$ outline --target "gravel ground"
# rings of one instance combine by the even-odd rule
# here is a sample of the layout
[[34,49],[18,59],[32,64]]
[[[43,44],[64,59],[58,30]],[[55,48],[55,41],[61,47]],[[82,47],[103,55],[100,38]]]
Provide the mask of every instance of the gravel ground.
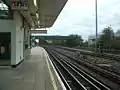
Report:
[[[75,63],[77,65],[83,70],[84,70],[92,76],[96,78],[98,80],[112,88],[112,90],[120,90],[120,85],[116,84],[117,83],[114,83],[111,81],[103,77],[98,74],[96,74],[96,73],[91,71],[87,68],[81,65],[78,65],[79,64],[73,61],[73,63]],[[65,56],[61,55],[61,58],[62,56],[65,60],[70,61],[72,61]]]
[[[88,59],[83,59],[83,56],[86,56],[86,55],[81,55],[79,52],[78,54],[80,54],[79,57],[77,57],[80,61],[81,59],[87,61],[85,62],[90,62],[91,63],[99,66],[105,69],[107,69],[118,74],[120,74],[120,62],[113,60],[106,59],[93,56],[88,56],[87,54],[87,57],[86,58]],[[56,48],[54,49],[57,50],[63,53],[71,55],[72,57],[76,57],[76,53],[74,52],[69,51],[64,49]],[[79,55],[77,55],[77,56],[78,56]]]

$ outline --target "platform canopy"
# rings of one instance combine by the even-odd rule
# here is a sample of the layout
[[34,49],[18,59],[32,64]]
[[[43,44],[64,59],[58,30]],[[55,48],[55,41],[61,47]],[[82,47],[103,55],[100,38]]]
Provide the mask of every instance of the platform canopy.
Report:
[[39,17],[40,25],[40,26],[44,28],[45,27],[51,27],[54,23],[60,13],[67,1],[68,0],[37,0],[38,6],[38,12],[40,19]]
[[[65,5],[67,1],[68,0],[26,0],[24,1],[28,1],[29,8],[28,11],[20,11],[21,14],[26,18],[28,22],[33,28],[34,25],[34,28],[47,28],[52,27],[52,26],[56,20],[61,11]],[[10,6],[10,2],[13,1],[20,1],[18,0],[1,0],[6,4],[9,6]],[[21,0],[23,1],[25,0]],[[35,3],[36,1],[36,5]]]

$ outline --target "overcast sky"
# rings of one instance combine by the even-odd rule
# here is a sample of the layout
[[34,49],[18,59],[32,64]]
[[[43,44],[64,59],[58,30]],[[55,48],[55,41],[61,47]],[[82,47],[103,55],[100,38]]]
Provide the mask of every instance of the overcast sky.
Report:
[[[68,0],[67,4],[66,5],[59,16],[52,28],[50,28],[50,30],[48,32],[49,35],[62,35],[77,34],[82,35],[83,39],[88,39],[88,36],[91,35],[95,35],[95,0]],[[118,0],[98,0],[98,32],[101,32],[105,26],[109,25],[113,25],[112,26],[115,31],[119,29],[120,29],[120,1]]]
[[[93,35],[95,35],[95,0],[68,0],[68,1],[64,8],[57,19],[52,28],[51,27],[49,31],[48,29],[48,35],[62,35],[77,34],[82,35],[83,39],[88,39],[88,36]],[[98,0],[98,32],[102,32],[103,28],[107,26],[108,25],[112,25],[114,31],[119,30],[120,30],[120,0]]]

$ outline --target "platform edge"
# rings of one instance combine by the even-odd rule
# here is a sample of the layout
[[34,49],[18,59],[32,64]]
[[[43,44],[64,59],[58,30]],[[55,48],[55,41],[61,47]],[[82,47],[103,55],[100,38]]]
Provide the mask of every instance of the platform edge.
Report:
[[49,61],[53,69],[53,70],[55,73],[57,77],[59,82],[61,85],[63,89],[63,90],[67,90],[61,79],[59,75],[52,62],[46,50],[44,48],[45,53],[46,51],[47,58]]

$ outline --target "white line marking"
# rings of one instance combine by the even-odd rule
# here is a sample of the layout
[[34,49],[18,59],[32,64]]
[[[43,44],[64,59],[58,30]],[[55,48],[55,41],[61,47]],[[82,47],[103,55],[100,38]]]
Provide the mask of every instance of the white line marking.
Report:
[[46,60],[49,72],[51,77],[52,83],[54,90],[58,90],[54,77],[52,72],[50,68],[50,66],[48,62],[48,60]]
[[[47,55],[46,61],[49,65],[48,60],[49,60],[52,67],[58,79],[58,80],[60,83],[63,89],[63,90],[67,90],[63,83],[61,79],[54,66],[52,62],[49,57],[48,53],[46,52],[44,48],[42,49],[44,50],[46,57]],[[51,71],[51,73],[52,73],[52,72]]]
[[53,88],[54,90],[58,90],[54,77],[52,72],[50,68],[50,65],[47,58],[47,54],[45,50],[42,48],[43,50],[44,55],[47,65],[50,76],[52,83]]

